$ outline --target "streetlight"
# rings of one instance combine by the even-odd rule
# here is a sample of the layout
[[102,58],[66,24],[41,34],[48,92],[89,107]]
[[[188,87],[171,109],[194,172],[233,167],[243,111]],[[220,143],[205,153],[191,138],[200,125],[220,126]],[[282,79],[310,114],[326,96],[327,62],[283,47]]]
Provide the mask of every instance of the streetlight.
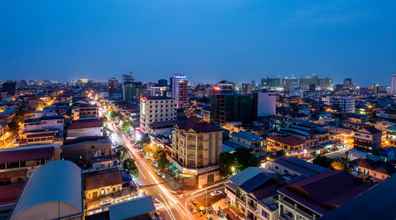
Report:
[[236,172],[236,167],[235,166],[231,166],[230,169],[232,174],[234,175]]

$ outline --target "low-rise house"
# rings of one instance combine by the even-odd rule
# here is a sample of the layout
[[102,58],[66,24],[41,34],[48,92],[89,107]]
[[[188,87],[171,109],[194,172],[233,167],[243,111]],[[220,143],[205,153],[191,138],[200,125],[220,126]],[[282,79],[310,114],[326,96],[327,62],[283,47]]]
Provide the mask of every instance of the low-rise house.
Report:
[[360,159],[358,160],[357,160],[355,168],[359,175],[363,176],[364,177],[369,177],[376,181],[383,181],[389,178],[392,174],[396,172],[396,168],[393,166],[380,160],[376,161],[368,159]]
[[326,168],[307,162],[304,160],[293,157],[282,157],[273,161],[269,161],[265,163],[264,167],[269,170],[282,176],[287,177],[295,177],[297,176],[308,177],[331,171]]
[[57,115],[44,115],[38,118],[33,118],[24,120],[24,130],[25,132],[37,130],[50,129],[57,129],[61,131],[63,134],[64,126],[64,120],[63,116]]
[[96,105],[92,105],[86,102],[80,100],[73,104],[72,109],[72,120],[78,120],[93,119],[97,119],[99,115],[98,111],[98,107]]
[[279,208],[279,218],[283,220],[293,220],[297,219],[306,220],[313,220],[321,218],[328,212],[337,208],[368,190],[370,186],[358,178],[344,172],[325,172],[290,184],[278,190],[279,196],[278,200]]
[[236,144],[246,148],[251,149],[257,152],[262,152],[264,149],[264,140],[262,137],[250,132],[244,131],[240,131],[231,134],[231,141]]
[[86,199],[89,201],[96,200],[106,196],[121,192],[122,188],[123,182],[120,170],[117,168],[111,168],[113,169],[108,169],[87,173],[85,173],[84,178],[84,182],[85,190],[84,194]]
[[34,144],[62,144],[63,142],[63,134],[61,130],[56,129],[52,128],[53,129],[47,128],[49,129],[40,129],[36,130],[26,131],[20,136],[18,141],[20,145],[21,144],[27,145]]
[[238,214],[240,219],[257,220],[274,220],[278,219],[278,206],[276,201],[277,191],[280,187],[284,185],[284,182],[277,178],[272,174],[267,172],[263,169],[255,167],[250,167],[231,177],[225,185],[225,192],[227,197],[227,201],[230,203],[230,207],[234,212]]
[[155,208],[153,200],[153,198],[149,196],[142,196],[144,197],[139,197],[126,202],[121,203],[110,206],[109,211],[109,220],[126,220],[124,219],[133,220],[138,220],[145,219],[149,220],[154,218]]
[[85,137],[80,137],[73,139],[69,139],[65,141],[62,147],[62,154],[65,159],[73,161],[83,160],[89,163],[94,162],[95,158],[104,157],[108,157],[112,156],[112,144],[109,138],[105,136],[83,136]]
[[103,124],[101,120],[97,119],[88,119],[84,120],[81,120],[73,121],[71,125],[68,127],[67,132],[67,139],[72,139],[85,136],[101,136],[103,135],[103,131],[102,126]]
[[0,150],[0,183],[5,183],[5,184],[17,182],[26,181],[33,171],[38,167],[45,164],[51,160],[59,160],[61,152],[59,145],[32,145],[30,146],[21,146],[16,148],[12,148]]
[[266,142],[267,146],[266,147],[268,151],[283,151],[294,154],[302,153],[305,148],[305,140],[301,138],[295,137],[297,136],[287,135],[271,135],[266,138]]

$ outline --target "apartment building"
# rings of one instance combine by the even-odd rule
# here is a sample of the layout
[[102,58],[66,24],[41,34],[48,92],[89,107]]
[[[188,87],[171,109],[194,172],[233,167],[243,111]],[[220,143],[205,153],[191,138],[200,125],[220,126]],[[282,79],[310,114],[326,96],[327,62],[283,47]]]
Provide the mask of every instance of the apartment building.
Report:
[[163,123],[167,124],[170,122],[174,122],[176,119],[175,101],[171,98],[167,97],[152,96],[150,97],[142,97],[140,100],[140,127],[144,132],[149,133],[151,125],[159,126],[159,124]]
[[193,119],[189,119],[177,123],[172,135],[171,156],[180,171],[185,174],[192,176],[186,183],[190,185],[196,185],[199,187],[212,184],[220,179],[220,175],[218,169],[219,156],[222,151],[222,141],[223,137],[221,128],[213,124]]

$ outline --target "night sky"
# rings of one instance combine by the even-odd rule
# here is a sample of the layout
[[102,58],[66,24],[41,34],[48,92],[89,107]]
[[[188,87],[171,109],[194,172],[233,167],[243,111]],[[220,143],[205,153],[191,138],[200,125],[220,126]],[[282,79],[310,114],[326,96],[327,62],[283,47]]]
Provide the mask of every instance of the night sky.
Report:
[[44,79],[67,80],[85,77],[102,80],[131,71],[135,73],[135,78],[146,81],[167,78],[174,72],[183,72],[194,82],[202,81],[207,82],[223,79],[238,81],[256,81],[265,76],[318,74],[340,80],[346,77],[351,77],[360,84],[366,84],[377,82],[389,84],[390,75],[396,71],[396,1],[390,0],[190,0],[2,0],[0,6],[0,79]]

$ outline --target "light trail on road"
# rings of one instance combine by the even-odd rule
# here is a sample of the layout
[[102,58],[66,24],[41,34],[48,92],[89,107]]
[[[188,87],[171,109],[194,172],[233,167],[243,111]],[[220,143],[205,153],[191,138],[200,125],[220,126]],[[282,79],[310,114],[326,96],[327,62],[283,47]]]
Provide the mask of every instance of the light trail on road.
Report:
[[116,128],[113,123],[109,123],[112,130],[120,137],[126,148],[132,157],[134,159],[139,170],[139,174],[142,175],[145,185],[154,185],[147,189],[146,192],[155,191],[149,195],[158,197],[163,204],[164,208],[170,219],[174,220],[183,219],[193,219],[193,216],[189,210],[182,203],[179,198],[172,194],[170,189],[163,185],[163,181],[158,178],[152,168],[145,159],[141,156],[139,154],[131,142],[132,141]]

